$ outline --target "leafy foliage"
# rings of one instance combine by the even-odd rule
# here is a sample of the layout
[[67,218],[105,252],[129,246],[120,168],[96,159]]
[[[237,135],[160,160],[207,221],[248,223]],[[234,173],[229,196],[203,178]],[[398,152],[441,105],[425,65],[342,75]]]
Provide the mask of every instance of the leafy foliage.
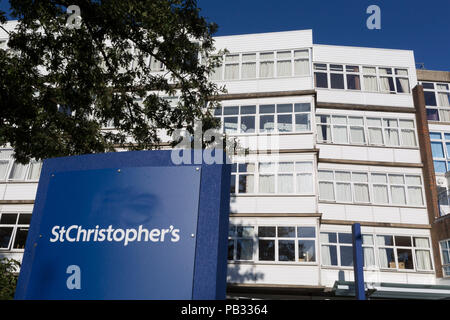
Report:
[[[192,133],[195,120],[202,121],[204,130],[215,127],[219,125],[208,110],[218,104],[216,98],[206,107],[210,97],[215,97],[224,90],[208,80],[208,76],[220,62],[211,54],[214,50],[212,35],[218,27],[199,15],[200,10],[195,0],[178,0],[42,1],[10,0],[12,16],[19,19],[18,28],[9,34],[8,51],[0,50],[0,145],[9,143],[15,149],[15,157],[19,162],[26,163],[32,158],[40,159],[52,157],[110,151],[126,146],[135,150],[156,148],[160,142],[157,128],[164,129],[170,135],[176,130],[184,126]],[[66,24],[69,14],[65,11],[70,4],[79,6],[81,14],[81,24],[79,28],[68,28]],[[150,58],[162,62],[165,67],[164,72],[152,72]],[[178,104],[173,108],[162,96],[180,96]],[[112,123],[117,130],[101,130],[108,123]]]
[[16,287],[17,281],[17,277],[16,273],[20,267],[20,262],[13,259],[3,258],[0,261],[0,300],[8,300],[13,299]]

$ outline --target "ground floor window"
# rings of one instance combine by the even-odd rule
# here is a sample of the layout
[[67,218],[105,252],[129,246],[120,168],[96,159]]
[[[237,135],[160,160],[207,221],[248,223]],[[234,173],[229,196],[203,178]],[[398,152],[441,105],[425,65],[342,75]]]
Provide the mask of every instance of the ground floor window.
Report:
[[0,216],[0,250],[17,250],[24,249],[29,228],[31,218],[31,214],[27,213],[2,213]]
[[445,277],[450,277],[450,239],[445,240],[441,241],[440,242],[440,243],[442,259],[441,258],[443,269],[443,273]]

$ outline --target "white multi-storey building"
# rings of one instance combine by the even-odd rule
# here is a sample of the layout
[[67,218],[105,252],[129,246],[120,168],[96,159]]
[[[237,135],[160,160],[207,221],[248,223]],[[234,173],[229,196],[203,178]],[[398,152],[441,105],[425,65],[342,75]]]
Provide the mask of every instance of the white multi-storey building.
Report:
[[[421,143],[423,122],[418,115],[412,92],[417,83],[413,51],[320,45],[314,45],[312,30],[295,31],[215,37],[217,50],[226,49],[222,64],[211,78],[228,89],[220,98],[222,106],[214,110],[214,115],[221,120],[223,132],[237,139],[242,151],[233,155],[228,253],[228,296],[233,297],[258,297],[319,298],[352,295],[353,269],[351,225],[360,222],[363,235],[364,274],[368,292],[373,297],[436,297],[450,296],[450,287],[432,287],[441,283],[437,277],[435,256],[440,254],[432,244],[429,202]],[[2,149],[0,153],[0,254],[20,258],[37,186],[39,164],[33,163],[24,167],[15,164],[11,157],[12,150]]]

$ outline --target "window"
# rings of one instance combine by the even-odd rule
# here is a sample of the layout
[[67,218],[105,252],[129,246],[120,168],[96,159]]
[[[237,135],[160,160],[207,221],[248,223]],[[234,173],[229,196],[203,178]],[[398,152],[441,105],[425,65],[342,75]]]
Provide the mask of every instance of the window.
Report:
[[220,120],[223,125],[223,131],[228,134],[251,133],[274,133],[297,132],[311,131],[310,119],[311,109],[310,103],[286,103],[282,104],[257,105],[235,106],[226,106],[214,109],[214,117]]
[[31,218],[31,214],[25,213],[2,213],[0,216],[0,250],[24,250],[27,236]]
[[433,121],[450,122],[450,83],[421,82],[424,89],[424,94],[425,102],[427,109],[427,119]]
[[255,193],[266,194],[306,194],[310,195],[314,193],[312,172],[313,172],[312,162],[306,161],[299,161],[295,162],[277,162],[241,163],[235,163],[232,165],[231,194]]
[[370,173],[370,179],[368,173],[364,172],[359,172],[324,170],[318,170],[319,188],[319,200],[330,201],[334,201],[342,203],[364,203],[389,204],[411,206],[424,206],[422,178],[418,175],[391,174],[381,173]]
[[322,265],[327,266],[353,266],[352,236],[352,234],[350,233],[321,232],[320,235],[321,250],[322,260]]
[[228,248],[228,260],[253,260],[253,248],[254,226],[238,226],[230,225],[229,229]]
[[227,80],[239,79],[239,54],[235,54],[231,55],[226,55],[225,58],[225,64],[224,79]]
[[166,68],[164,68],[164,64],[156,59],[154,56],[151,56],[150,59],[150,70],[153,71],[162,71]]
[[[416,147],[417,145],[414,120],[407,119],[377,118],[367,117],[369,118],[341,115],[328,115],[316,114],[317,138],[319,143],[355,144],[356,145],[382,145],[400,147]],[[368,140],[366,139],[367,134]]]
[[284,263],[314,263],[316,260],[316,228],[312,226],[239,226],[231,225],[229,231],[228,254],[228,260],[241,261],[279,262]]
[[253,54],[242,54],[242,58],[241,77],[243,79],[252,79],[256,78],[256,53],[251,53]]
[[39,180],[40,173],[42,165],[42,162],[33,160],[31,160],[29,164],[23,165],[15,161],[13,157],[13,150],[9,149],[0,149],[0,181],[6,181],[4,180],[15,181],[35,181]]
[[450,277],[450,238],[446,240],[440,241],[441,255],[441,260],[443,269],[443,273],[445,277]]
[[431,253],[429,239],[424,237],[399,236],[385,235],[377,235],[377,242],[380,268],[385,269],[410,270],[427,271],[432,270]]
[[255,185],[254,181],[255,163],[236,163],[232,165],[231,193],[255,193],[254,187]]
[[[318,88],[325,88],[347,90],[361,90],[369,92],[398,93],[410,93],[408,69],[404,68],[379,67],[371,66],[347,65],[319,63],[314,63],[315,86]],[[363,80],[361,84],[361,77]]]
[[342,202],[369,203],[370,201],[368,178],[368,174],[360,172],[338,171],[331,171],[319,170],[319,200],[328,200]]
[[440,132],[429,132],[430,137],[431,149],[433,158],[434,168],[436,173],[445,173],[449,170],[450,162],[450,133]]
[[211,76],[211,80],[242,80],[247,79],[283,77],[302,76],[307,76],[310,74],[309,59],[309,49],[301,50],[288,50],[253,53],[234,53],[225,55],[219,58],[224,58],[223,64],[215,69]]

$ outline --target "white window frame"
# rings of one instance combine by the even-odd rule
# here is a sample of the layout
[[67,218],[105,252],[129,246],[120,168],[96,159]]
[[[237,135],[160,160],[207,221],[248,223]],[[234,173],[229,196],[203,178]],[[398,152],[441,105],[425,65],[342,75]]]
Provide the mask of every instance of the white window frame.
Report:
[[3,227],[11,227],[13,228],[9,242],[8,247],[6,248],[0,248],[0,252],[24,252],[25,248],[18,249],[14,248],[13,248],[17,233],[18,228],[28,228],[28,233],[29,231],[30,224],[19,224],[19,219],[21,214],[27,215],[31,216],[31,212],[12,212],[9,211],[5,212],[1,212],[0,215],[0,220],[3,214],[17,214],[16,219],[14,224],[1,224],[0,226]]

